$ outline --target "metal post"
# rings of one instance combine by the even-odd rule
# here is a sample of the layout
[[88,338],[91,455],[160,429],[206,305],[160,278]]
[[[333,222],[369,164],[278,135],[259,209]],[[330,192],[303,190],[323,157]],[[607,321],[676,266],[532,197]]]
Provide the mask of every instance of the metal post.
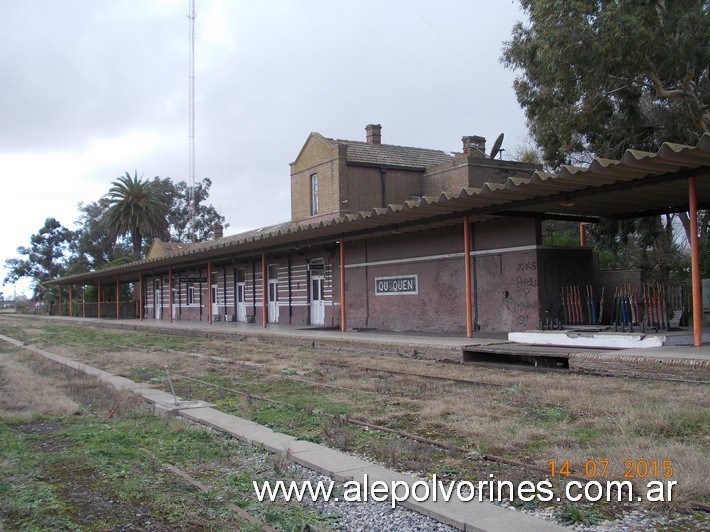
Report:
[[177,397],[175,393],[174,388],[169,370],[166,366],[166,373],[169,386],[172,395],[173,395],[175,407],[176,406],[180,405],[179,404]]

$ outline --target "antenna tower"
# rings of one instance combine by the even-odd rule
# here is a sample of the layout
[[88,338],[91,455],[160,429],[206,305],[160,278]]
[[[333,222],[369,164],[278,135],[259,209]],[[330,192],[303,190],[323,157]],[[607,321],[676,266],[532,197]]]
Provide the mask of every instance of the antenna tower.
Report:
[[189,41],[190,45],[189,52],[189,222],[188,220],[190,242],[196,242],[196,236],[195,225],[196,219],[195,175],[195,110],[194,91],[195,71],[194,67],[195,59],[195,0],[189,0]]

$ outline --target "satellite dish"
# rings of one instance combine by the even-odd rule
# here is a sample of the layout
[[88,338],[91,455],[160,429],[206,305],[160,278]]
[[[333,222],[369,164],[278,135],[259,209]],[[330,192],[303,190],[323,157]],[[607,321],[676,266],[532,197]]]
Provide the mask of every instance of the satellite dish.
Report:
[[501,133],[497,138],[492,148],[490,153],[490,157],[491,159],[495,159],[495,158],[501,150],[502,143],[504,138],[504,133]]

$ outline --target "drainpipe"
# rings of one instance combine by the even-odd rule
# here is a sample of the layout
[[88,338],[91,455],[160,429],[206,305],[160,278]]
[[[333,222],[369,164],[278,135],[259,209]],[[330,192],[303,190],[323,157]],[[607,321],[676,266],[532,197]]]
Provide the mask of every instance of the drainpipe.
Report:
[[340,286],[341,324],[341,331],[346,333],[346,291],[345,284],[346,280],[345,275],[345,261],[344,240],[341,238],[339,245],[339,254]]
[[262,308],[262,324],[263,328],[267,328],[268,316],[268,289],[267,270],[265,253],[266,252],[262,251],[262,291],[263,289],[262,300],[263,305]]
[[471,250],[471,243],[470,220],[467,215],[464,219],[464,237],[465,259],[465,289],[466,311],[466,324],[467,338],[473,338],[473,322],[472,299],[472,285]]
[[689,177],[689,184],[690,235],[691,253],[691,270],[692,286],[694,347],[702,347],[702,312],[701,289],[698,233],[697,210],[696,177]]

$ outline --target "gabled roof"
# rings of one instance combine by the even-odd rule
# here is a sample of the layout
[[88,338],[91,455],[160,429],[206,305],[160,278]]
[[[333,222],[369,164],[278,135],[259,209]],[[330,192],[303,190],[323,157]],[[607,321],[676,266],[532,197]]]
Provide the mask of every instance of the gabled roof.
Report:
[[371,144],[366,142],[328,139],[347,148],[346,162],[352,163],[391,167],[412,168],[423,170],[431,166],[451,161],[455,158],[453,154],[438,150],[383,144]]
[[196,244],[190,243],[165,242],[158,238],[155,238],[151,244],[150,248],[147,254],[147,259],[155,259],[177,253],[186,251]]
[[258,256],[261,252],[289,249],[353,239],[459,224],[465,215],[473,222],[516,216],[596,221],[603,217],[637,217],[668,212],[680,212],[688,209],[688,177],[696,177],[698,208],[710,208],[710,134],[705,134],[695,146],[666,143],[655,153],[628,150],[619,161],[596,159],[586,168],[566,166],[557,174],[537,172],[530,178],[509,178],[503,183],[486,183],[480,188],[466,188],[457,193],[443,193],[437,196],[426,196],[419,200],[346,215],[336,219],[300,224],[288,222],[198,244],[185,251],[158,259],[140,261],[68,277],[49,282],[53,284],[68,284],[107,279],[136,280],[140,272],[165,272],[169,266],[187,268],[202,265],[208,260],[234,260],[236,256]]

